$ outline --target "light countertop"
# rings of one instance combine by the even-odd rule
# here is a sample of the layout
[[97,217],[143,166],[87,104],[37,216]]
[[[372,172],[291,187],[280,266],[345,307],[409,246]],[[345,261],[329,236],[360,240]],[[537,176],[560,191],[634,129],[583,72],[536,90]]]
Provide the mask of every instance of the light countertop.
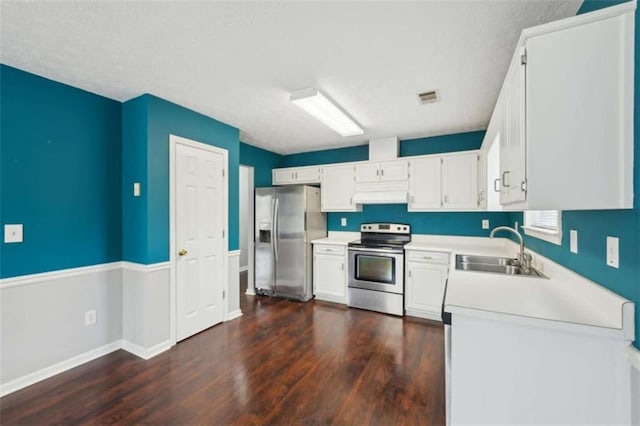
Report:
[[[420,250],[450,253],[449,274],[444,304],[446,312],[456,315],[478,316],[532,324],[549,327],[580,331],[633,340],[634,336],[634,303],[534,252],[527,250],[533,257],[533,266],[549,278],[541,278],[459,270],[455,270],[455,254],[464,254],[515,258],[519,248],[517,244],[506,238],[463,237],[420,235],[413,234],[411,243],[405,246],[406,251]],[[338,232],[326,239],[336,242],[341,240]],[[344,240],[350,241],[354,238],[345,236]]]
[[313,240],[310,242],[313,244],[339,245],[343,245],[346,246],[349,242],[356,241],[360,239],[360,232],[339,232],[329,231],[328,236],[324,238]]

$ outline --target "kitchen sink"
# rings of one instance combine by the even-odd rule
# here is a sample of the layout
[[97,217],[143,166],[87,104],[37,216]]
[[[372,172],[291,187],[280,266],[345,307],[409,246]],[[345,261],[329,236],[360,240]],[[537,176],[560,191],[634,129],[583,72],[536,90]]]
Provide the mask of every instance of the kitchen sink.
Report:
[[534,277],[539,278],[546,278],[543,274],[531,267],[529,273],[525,273],[523,269],[519,265],[517,259],[509,258],[486,256],[462,255],[456,255],[456,269],[459,270],[483,272]]

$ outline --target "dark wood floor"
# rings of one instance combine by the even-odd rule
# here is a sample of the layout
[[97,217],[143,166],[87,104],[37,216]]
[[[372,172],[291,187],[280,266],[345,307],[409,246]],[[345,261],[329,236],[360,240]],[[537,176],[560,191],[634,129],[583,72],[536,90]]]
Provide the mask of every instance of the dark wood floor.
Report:
[[443,329],[441,325],[415,319],[405,319],[319,302],[300,303],[264,297],[241,295],[244,315],[239,319],[213,327],[180,343],[167,352],[146,361],[120,350],[0,399],[0,423],[4,425],[83,424],[228,424],[313,425],[330,424],[347,425],[444,424],[444,400]]

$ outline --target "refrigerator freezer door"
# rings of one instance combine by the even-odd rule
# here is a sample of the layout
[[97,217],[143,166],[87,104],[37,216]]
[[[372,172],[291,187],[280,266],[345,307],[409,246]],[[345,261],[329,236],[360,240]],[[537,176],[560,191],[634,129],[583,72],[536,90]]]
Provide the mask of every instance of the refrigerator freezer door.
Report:
[[275,241],[274,228],[275,188],[260,188],[255,190],[255,282],[256,292],[260,294],[273,294],[275,290],[275,264],[274,245]]
[[306,278],[306,267],[307,257],[305,241],[305,211],[306,203],[304,187],[300,186],[278,187],[277,194],[276,241],[278,256],[276,264],[276,295],[305,301],[311,298],[311,284]]

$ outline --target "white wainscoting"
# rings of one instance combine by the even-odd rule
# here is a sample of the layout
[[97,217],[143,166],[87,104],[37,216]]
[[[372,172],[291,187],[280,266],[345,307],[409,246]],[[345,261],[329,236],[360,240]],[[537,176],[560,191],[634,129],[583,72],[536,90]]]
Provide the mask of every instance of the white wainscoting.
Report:
[[[119,262],[24,276],[0,280],[0,383],[2,395],[9,393],[103,355],[119,348],[122,335],[122,264]],[[91,325],[85,325],[85,311],[96,310],[96,323]]]
[[232,320],[241,316],[242,314],[239,304],[239,270],[240,250],[228,251],[228,277],[227,300],[227,307],[225,321]]
[[628,356],[630,361],[631,367],[631,425],[640,425],[640,351],[633,346],[628,347]]

